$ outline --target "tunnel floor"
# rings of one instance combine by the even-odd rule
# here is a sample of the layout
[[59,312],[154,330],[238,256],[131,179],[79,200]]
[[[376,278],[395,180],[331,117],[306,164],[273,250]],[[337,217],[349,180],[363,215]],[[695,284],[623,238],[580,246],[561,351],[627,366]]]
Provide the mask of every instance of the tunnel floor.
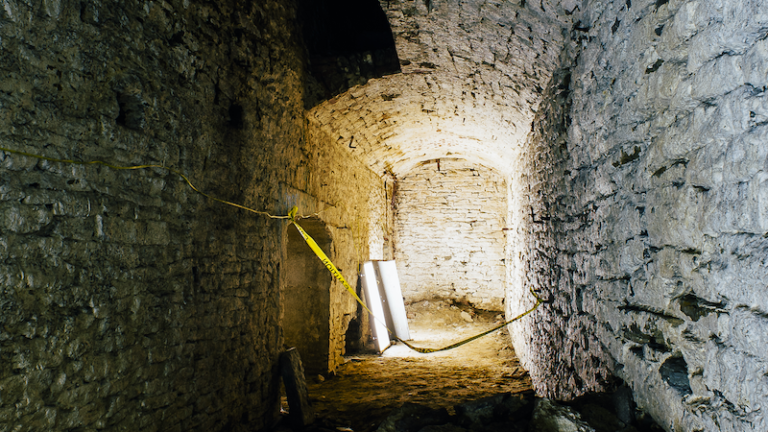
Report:
[[[391,411],[410,401],[434,408],[444,407],[453,414],[453,406],[463,402],[503,393],[520,393],[532,390],[530,378],[519,362],[509,343],[509,335],[503,329],[490,335],[453,350],[429,354],[419,354],[401,344],[392,346],[381,355],[361,355],[347,356],[335,375],[323,380],[318,377],[307,377],[310,398],[318,418],[319,429],[340,430],[351,429],[356,432],[374,431]],[[503,313],[474,310],[470,307],[435,301],[423,301],[406,306],[414,345],[424,347],[440,347],[481,332],[502,322]],[[468,323],[467,313],[473,321]]]

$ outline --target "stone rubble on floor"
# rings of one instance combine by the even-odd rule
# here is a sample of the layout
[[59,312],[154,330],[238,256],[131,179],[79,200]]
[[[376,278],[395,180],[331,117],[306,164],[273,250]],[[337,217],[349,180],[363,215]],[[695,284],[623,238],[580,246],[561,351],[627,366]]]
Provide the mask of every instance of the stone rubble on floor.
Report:
[[463,403],[454,407],[455,415],[450,415],[445,408],[433,409],[423,405],[412,403],[407,403],[395,410],[380,425],[376,432],[461,432],[470,431],[507,432],[511,431],[530,432],[624,432],[663,431],[640,412],[634,413],[634,403],[628,393],[619,391],[610,395],[605,394],[586,396],[568,403],[559,403],[550,399],[534,397],[533,393],[501,394]]
[[[663,432],[662,428],[636,406],[629,388],[623,387],[613,393],[593,394],[584,396],[569,402],[557,402],[550,399],[536,397],[533,392],[515,393],[503,393],[459,404],[449,409],[444,407],[434,408],[418,403],[407,402],[393,411],[376,429],[357,430],[354,432],[367,432],[371,430],[378,432],[656,432]],[[334,424],[333,419],[322,419],[302,431],[306,432],[327,432],[350,431],[350,428]],[[274,432],[292,432],[284,427]]]

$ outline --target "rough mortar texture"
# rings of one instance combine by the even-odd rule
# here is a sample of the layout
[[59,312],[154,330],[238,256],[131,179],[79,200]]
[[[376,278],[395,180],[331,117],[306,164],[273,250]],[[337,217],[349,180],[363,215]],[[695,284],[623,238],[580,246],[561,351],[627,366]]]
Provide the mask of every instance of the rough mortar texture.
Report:
[[[509,273],[518,286],[534,286],[550,301],[530,318],[511,327],[516,346],[540,393],[564,398],[609,385],[613,374],[629,383],[639,404],[669,431],[763,431],[768,429],[768,305],[764,291],[768,273],[768,219],[766,191],[768,145],[768,1],[665,1],[635,0],[616,2],[585,1],[574,18],[575,25],[561,79],[553,79],[521,162],[525,172],[511,182],[517,208],[511,222],[519,229],[510,234],[513,265]],[[530,304],[525,292],[511,283],[507,312],[514,313]]]
[[[0,431],[120,430],[165,431],[259,430],[269,426],[278,411],[277,359],[282,347],[280,305],[285,273],[287,223],[223,206],[191,191],[177,176],[160,169],[119,171],[104,167],[55,163],[4,153],[0,159]],[[223,199],[283,215],[295,204],[303,214],[319,211],[332,239],[331,256],[343,270],[353,269],[358,256],[383,239],[368,240],[369,232],[382,236],[384,196],[381,179],[304,122],[303,101],[304,52],[295,30],[295,11],[290,2],[92,1],[47,0],[40,2],[5,0],[0,8],[0,146],[58,158],[108,161],[119,165],[164,164],[185,172],[200,189]],[[356,308],[333,284],[330,309],[329,369],[343,349],[344,327]]]
[[[516,316],[532,308],[536,301],[529,291],[532,287],[546,303],[511,327],[514,346],[530,373],[537,391],[542,396],[567,400],[588,392],[608,391],[613,381],[613,360],[603,349],[596,333],[596,319],[578,311],[582,300],[578,291],[566,282],[569,278],[579,281],[578,276],[566,274],[558,254],[567,254],[571,244],[578,246],[586,240],[581,237],[572,238],[581,226],[572,220],[573,232],[563,232],[559,227],[562,222],[555,211],[560,202],[570,199],[572,195],[563,173],[568,162],[565,144],[570,104],[569,91],[570,69],[556,70],[541,107],[542,114],[536,121],[534,131],[529,138],[529,145],[522,155],[523,175],[510,180],[510,225],[513,229],[508,232],[508,294],[506,306],[508,319]],[[570,258],[566,263],[573,262],[573,273],[581,271],[580,263],[591,254],[585,252],[576,258]],[[588,236],[593,233],[585,232],[580,236]],[[578,215],[570,217],[578,221]]]
[[503,178],[493,170],[470,165],[465,160],[441,159],[422,164],[397,182],[395,224],[396,242],[395,257],[404,297],[407,302],[436,298],[448,299],[470,303],[476,307],[488,310],[502,310],[505,293],[505,238],[504,234],[507,188]]

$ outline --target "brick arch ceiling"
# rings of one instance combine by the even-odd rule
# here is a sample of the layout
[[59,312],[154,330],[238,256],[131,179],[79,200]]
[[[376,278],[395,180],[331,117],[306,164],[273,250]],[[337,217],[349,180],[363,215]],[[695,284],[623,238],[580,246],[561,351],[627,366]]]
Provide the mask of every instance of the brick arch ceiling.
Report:
[[403,72],[371,80],[313,108],[308,117],[379,174],[386,172],[401,176],[423,161],[443,157],[463,158],[506,174],[512,173],[513,156],[528,134],[541,93],[551,77],[564,43],[564,36],[571,26],[570,16],[577,6],[577,0],[548,1],[544,0],[380,0],[391,26]]

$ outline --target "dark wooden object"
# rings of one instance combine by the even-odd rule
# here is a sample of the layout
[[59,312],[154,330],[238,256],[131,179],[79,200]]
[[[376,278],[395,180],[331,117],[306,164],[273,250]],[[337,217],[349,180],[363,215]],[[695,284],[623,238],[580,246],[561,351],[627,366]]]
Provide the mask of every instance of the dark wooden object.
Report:
[[315,416],[314,411],[310,403],[306,384],[304,372],[299,353],[295,348],[290,348],[280,355],[280,368],[281,374],[285,388],[289,407],[289,417],[291,422],[302,426],[306,426],[314,422]]

